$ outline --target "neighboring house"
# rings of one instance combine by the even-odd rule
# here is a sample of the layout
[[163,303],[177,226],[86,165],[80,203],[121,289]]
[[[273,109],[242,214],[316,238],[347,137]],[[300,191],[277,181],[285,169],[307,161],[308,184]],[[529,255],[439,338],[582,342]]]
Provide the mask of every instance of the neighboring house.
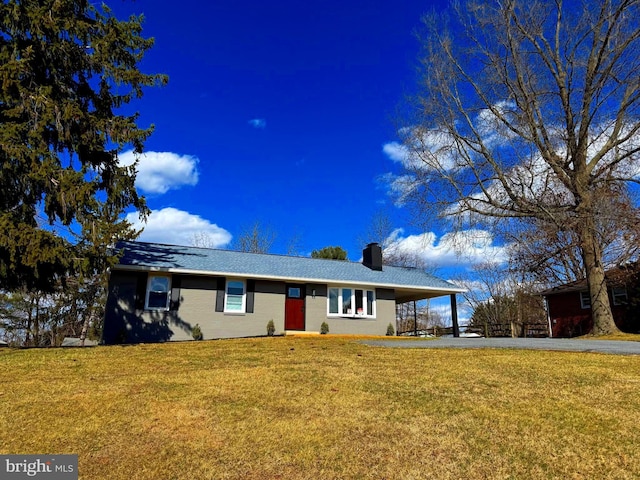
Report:
[[[553,337],[573,337],[587,334],[591,332],[593,325],[590,297],[586,280],[581,280],[552,288],[541,293],[545,298],[550,325]],[[619,329],[628,333],[640,333],[640,312],[638,308],[640,297],[640,282],[636,270],[631,267],[620,267],[606,272],[609,298],[614,320]]]
[[447,295],[451,296],[453,322],[457,332],[455,294],[465,290],[418,269],[383,266],[381,248],[376,244],[370,244],[363,250],[363,263],[232,251],[136,242],[121,242],[115,247],[123,252],[119,262],[110,272],[109,293],[106,308],[103,341],[108,344],[184,340],[192,340],[192,329],[198,325],[205,339],[258,336],[266,334],[268,321],[273,320],[277,333],[296,332],[319,332],[324,321],[328,324],[330,333],[384,335],[390,322],[395,326],[396,304]]

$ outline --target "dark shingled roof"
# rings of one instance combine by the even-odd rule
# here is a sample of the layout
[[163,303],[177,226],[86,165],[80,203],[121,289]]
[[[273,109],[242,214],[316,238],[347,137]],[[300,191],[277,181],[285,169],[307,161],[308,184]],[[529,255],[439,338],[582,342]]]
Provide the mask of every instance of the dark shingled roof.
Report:
[[[636,278],[640,273],[640,264],[632,261],[631,263],[614,267],[605,271],[605,278],[609,287],[622,287],[629,283],[633,283],[637,282]],[[539,292],[538,295],[545,296],[581,291],[588,291],[588,283],[586,278],[553,287]]]
[[203,274],[271,279],[290,281],[329,283],[342,283],[426,291],[443,295],[465,291],[465,290],[416,268],[384,266],[382,271],[372,270],[360,263],[344,261],[266,254],[260,254],[223,250],[138,242],[119,242],[115,248],[124,252],[118,264],[114,268],[119,270],[136,269],[182,273]]

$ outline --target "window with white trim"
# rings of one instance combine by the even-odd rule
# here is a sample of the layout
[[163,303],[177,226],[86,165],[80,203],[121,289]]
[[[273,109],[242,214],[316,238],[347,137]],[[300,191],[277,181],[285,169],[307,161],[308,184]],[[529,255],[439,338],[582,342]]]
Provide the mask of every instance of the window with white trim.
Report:
[[375,318],[376,314],[376,307],[375,292],[372,290],[359,289],[350,287],[331,287],[328,289],[327,308],[328,316],[355,317]]
[[628,301],[628,297],[626,288],[622,287],[612,287],[612,298],[614,306],[627,305]]
[[224,306],[224,312],[233,313],[245,313],[246,305],[246,285],[244,281],[240,280],[227,280],[226,284]]
[[166,275],[156,275],[150,274],[148,278],[145,302],[145,310],[168,310],[169,306],[171,289],[171,277]]
[[580,296],[581,308],[584,309],[590,309],[591,307],[591,300],[589,292],[580,292]]

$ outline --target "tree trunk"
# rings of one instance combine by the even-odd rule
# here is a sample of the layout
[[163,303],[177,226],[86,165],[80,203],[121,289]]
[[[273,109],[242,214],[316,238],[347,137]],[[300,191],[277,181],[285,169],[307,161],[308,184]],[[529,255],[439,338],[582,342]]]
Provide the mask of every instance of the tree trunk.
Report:
[[39,347],[40,345],[40,319],[39,304],[39,300],[36,300],[35,306],[36,310],[34,324],[33,346]]
[[31,343],[32,323],[33,311],[32,307],[31,302],[30,300],[28,304],[28,309],[26,323],[26,331],[24,345],[27,346],[31,346],[30,341]]
[[80,336],[80,343],[83,348],[85,344],[85,343],[91,318],[92,318],[93,314],[93,310],[91,310],[92,313],[85,313],[85,316]]
[[582,254],[585,268],[590,297],[593,322],[592,334],[597,335],[603,335],[620,332],[614,321],[608,294],[604,268],[602,261],[602,253],[596,240],[594,220],[592,216],[586,216],[580,228],[580,237]]

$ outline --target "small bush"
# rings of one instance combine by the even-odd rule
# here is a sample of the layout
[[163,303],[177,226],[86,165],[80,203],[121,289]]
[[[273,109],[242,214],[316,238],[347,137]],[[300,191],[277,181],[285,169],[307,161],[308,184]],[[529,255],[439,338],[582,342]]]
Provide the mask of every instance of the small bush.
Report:
[[395,331],[393,326],[390,322],[387,328],[386,335],[387,336],[393,336],[395,335]]
[[192,329],[192,336],[194,340],[202,340],[203,338],[203,334],[200,326],[198,325],[200,324],[196,324]]
[[275,332],[275,325],[273,320],[269,320],[269,321],[267,324],[267,335],[269,336],[273,336]]
[[329,333],[329,327],[327,323],[325,322],[324,321],[321,325],[320,332],[321,334],[325,334]]

